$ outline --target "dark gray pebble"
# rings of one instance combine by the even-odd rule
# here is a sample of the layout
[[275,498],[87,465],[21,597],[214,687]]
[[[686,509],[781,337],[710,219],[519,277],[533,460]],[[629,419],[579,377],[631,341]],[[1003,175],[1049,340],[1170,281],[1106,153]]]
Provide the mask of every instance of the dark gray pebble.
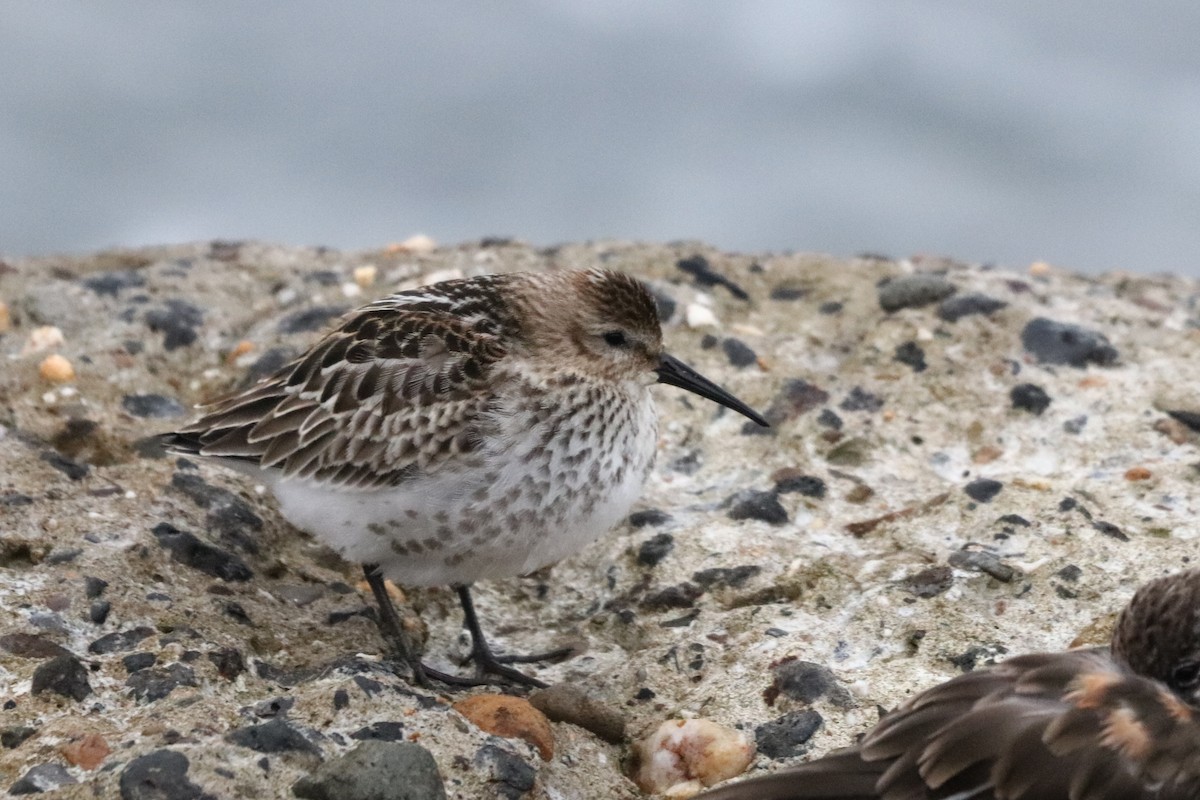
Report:
[[1051,403],[1051,397],[1040,387],[1031,383],[1025,383],[1015,386],[1010,392],[1010,397],[1013,408],[1028,411],[1036,415],[1042,414]]
[[777,301],[792,301],[800,299],[808,294],[808,290],[795,286],[787,284],[782,284],[773,288],[769,295],[769,299]]
[[777,494],[796,493],[817,499],[824,498],[827,492],[827,487],[824,481],[818,477],[807,475],[790,475],[776,482],[774,490]]
[[766,522],[775,525],[785,524],[788,520],[787,512],[780,502],[776,493],[769,491],[751,491],[736,496],[728,514],[729,518],[736,520],[752,519]]
[[333,318],[338,317],[347,312],[348,308],[344,306],[315,306],[291,314],[283,318],[279,323],[277,329],[281,334],[290,334],[316,331],[322,329]]
[[122,663],[127,672],[131,674],[138,671],[151,667],[157,662],[157,654],[150,652],[138,652],[127,655],[122,658]]
[[241,538],[235,539],[244,551],[257,554],[257,544],[245,542],[245,530],[258,531],[263,528],[263,521],[241,497],[231,491],[209,484],[197,473],[178,471],[172,475],[171,487],[180,492],[209,512],[206,522],[208,527],[224,534],[242,533]]
[[14,749],[18,747],[37,732],[35,728],[27,726],[16,725],[0,728],[0,747],[7,749]]
[[136,270],[122,270],[97,274],[86,278],[82,282],[85,287],[102,296],[107,295],[116,297],[120,291],[126,289],[139,288],[145,285],[145,277]]
[[1042,363],[1068,365],[1081,368],[1090,363],[1104,366],[1114,364],[1118,358],[1118,352],[1101,333],[1070,324],[1060,323],[1044,318],[1035,318],[1026,325],[1022,333],[1022,346]]
[[890,313],[906,308],[920,307],[942,300],[957,291],[956,287],[942,276],[928,273],[920,273],[892,278],[878,287],[878,300],[882,309]]
[[193,534],[178,529],[168,523],[160,523],[153,528],[152,532],[161,546],[170,552],[174,560],[210,575],[229,581],[245,581],[254,576],[252,570],[237,556],[200,540]]
[[110,601],[104,600],[94,600],[89,607],[89,620],[95,624],[100,625],[105,623],[111,610],[112,605]]
[[87,576],[85,579],[85,596],[90,599],[98,598],[102,594],[109,584],[104,580],[97,577]]
[[1078,434],[1082,432],[1086,426],[1088,419],[1088,415],[1081,415],[1064,422],[1063,427],[1064,432],[1071,434]]
[[63,786],[79,782],[60,764],[50,763],[38,765],[32,768],[9,788],[9,794],[16,795],[36,794],[55,790]]
[[18,633],[0,635],[0,650],[21,658],[34,658],[43,659],[71,655],[70,651],[40,634]]
[[670,514],[658,509],[647,509],[638,511],[629,514],[628,521],[631,526],[636,529],[648,526],[659,526],[671,520]]
[[933,566],[925,569],[904,579],[902,583],[905,589],[915,596],[922,598],[931,598],[946,591],[953,583],[953,570],[947,566]]
[[821,304],[818,308],[818,313],[825,315],[834,315],[840,313],[844,307],[844,303],[836,301],[829,301]]
[[182,416],[187,412],[179,402],[172,398],[157,394],[135,394],[123,396],[121,403],[124,409],[134,416],[145,418],[166,418]]
[[1129,542],[1129,536],[1123,532],[1121,528],[1114,524],[1103,520],[1097,520],[1092,523],[1092,527],[1099,532],[1104,535],[1122,542]]
[[749,299],[749,295],[737,284],[723,275],[714,271],[707,259],[701,255],[696,255],[688,258],[680,259],[676,264],[677,268],[693,277],[696,283],[702,286],[723,286],[728,289],[733,296],[743,300]]
[[758,752],[773,760],[793,757],[806,753],[811,737],[822,727],[823,717],[815,709],[805,709],[788,713],[776,719],[758,726],[755,730],[756,745]]
[[332,699],[333,706],[335,710],[341,710],[349,706],[349,693],[344,689],[337,689],[334,693]]
[[245,664],[241,652],[235,647],[224,647],[208,654],[208,658],[216,668],[220,676],[227,680],[234,680],[245,671]]
[[957,667],[963,672],[970,672],[982,661],[985,666],[993,666],[996,662],[994,658],[998,655],[1003,655],[1009,651],[1003,645],[994,645],[986,646],[980,645],[971,647],[960,655],[947,658],[949,662]]
[[153,331],[163,333],[163,348],[170,351],[193,344],[198,337],[197,327],[203,323],[203,312],[195,306],[182,300],[173,299],[166,301],[165,308],[148,310],[143,318],[148,327]]
[[519,757],[497,746],[488,744],[483,746],[476,752],[473,762],[475,768],[485,771],[498,796],[504,800],[518,800],[533,789],[536,781],[536,770]]
[[725,338],[722,343],[722,348],[727,358],[732,365],[739,368],[747,367],[757,363],[758,354],[741,340],[734,338]]
[[772,427],[764,428],[752,422],[747,422],[740,432],[744,435],[770,435],[782,424],[826,403],[829,399],[829,394],[819,387],[802,379],[789,379],[783,386],[763,415]]
[[916,372],[922,372],[926,370],[928,365],[925,359],[925,351],[914,341],[909,341],[900,345],[895,349],[894,356],[894,360],[909,366]]
[[963,317],[970,315],[981,314],[985,315],[993,313],[1007,306],[1007,302],[979,293],[968,293],[950,297],[942,302],[938,309],[938,317],[950,323],[956,322]]
[[1015,525],[1023,527],[1030,527],[1032,524],[1028,519],[1016,514],[1007,514],[998,518],[997,522],[1007,525]]
[[757,565],[742,565],[735,567],[717,567],[705,569],[693,573],[692,580],[705,590],[726,586],[733,588],[740,588],[753,577],[761,572],[761,567]]
[[1183,410],[1170,410],[1165,412],[1171,417],[1184,425],[1194,431],[1200,432],[1200,413]]
[[382,741],[365,741],[354,749],[321,765],[313,774],[297,781],[292,788],[294,796],[308,800],[445,800],[446,794],[436,762],[426,749],[414,743]]
[[350,734],[350,738],[362,741],[372,740],[385,741],[405,741],[405,732],[402,723],[394,721],[379,721],[358,730]]
[[1069,564],[1054,573],[1063,580],[1074,583],[1078,581],[1082,574],[1082,569],[1075,565]]
[[984,503],[990,502],[1000,493],[1003,488],[1003,483],[993,479],[980,478],[968,483],[964,488],[964,492],[973,500]]
[[0,507],[16,507],[30,505],[34,502],[33,498],[25,494],[14,492],[7,492],[0,495]]
[[840,708],[849,708],[853,706],[853,700],[848,690],[838,682],[831,670],[821,664],[791,659],[786,659],[774,667],[771,692],[777,696],[781,695],[805,704],[810,704],[822,698]]
[[153,668],[136,671],[127,678],[126,686],[131,689],[132,696],[147,703],[156,701],[166,697],[178,686],[198,687],[193,669],[183,664],[175,663],[163,668]]
[[858,411],[875,412],[881,409],[884,404],[884,399],[859,387],[855,386],[839,405],[840,410],[852,412]]
[[295,704],[295,698],[291,696],[281,696],[260,701],[243,710],[259,718],[273,718],[286,715]]
[[88,677],[88,671],[74,655],[62,655],[41,663],[33,673],[31,693],[37,695],[46,692],[52,692],[80,702],[92,692]]
[[154,633],[154,629],[147,626],[141,626],[127,630],[110,633],[95,640],[88,647],[89,652],[96,654],[104,654],[129,650],[146,638]]
[[687,582],[668,587],[644,597],[639,604],[642,608],[652,611],[662,611],[673,609],[690,608],[703,593],[702,589],[694,584]]
[[670,534],[659,533],[642,543],[638,549],[637,560],[641,565],[653,567],[662,561],[670,552],[673,548],[673,538]]
[[122,771],[118,782],[122,800],[215,800],[214,796],[205,792],[186,778],[191,763],[184,754],[171,750],[163,749],[132,759]]
[[236,729],[227,734],[225,739],[232,743],[261,753],[302,752],[320,756],[321,752],[319,748],[299,731],[282,718],[275,718],[265,723]]
[[844,424],[842,419],[832,410],[827,408],[822,410],[817,419],[817,423],[822,426],[836,431],[840,431]]
[[1002,582],[1010,582],[1019,574],[1016,569],[1002,562],[995,554],[980,550],[961,550],[953,553],[948,557],[948,562],[951,566],[985,573]]

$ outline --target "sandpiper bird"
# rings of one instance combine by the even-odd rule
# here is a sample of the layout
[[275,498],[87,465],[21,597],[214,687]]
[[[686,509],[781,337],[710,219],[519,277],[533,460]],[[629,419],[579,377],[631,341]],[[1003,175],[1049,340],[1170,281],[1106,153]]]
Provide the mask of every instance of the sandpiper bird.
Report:
[[725,786],[698,796],[697,800],[1192,800],[1200,799],[1200,569],[1156,579],[1140,589],[1120,616],[1109,649],[1088,649],[1014,657],[998,666],[961,675],[916,696],[882,720],[857,745],[791,769]]
[[473,685],[481,681],[424,667],[385,590],[384,579],[416,586],[454,585],[462,605],[477,672],[536,687],[545,684],[503,664],[491,651],[480,628],[468,588],[474,581],[526,574],[578,551],[623,519],[638,496],[654,460],[658,421],[648,387],[657,382],[681,387],[767,425],[751,408],[664,351],[655,301],[642,283],[621,272],[598,270],[504,274],[449,281],[392,295],[355,311],[303,355],[254,387],[214,402],[197,421],[163,439],[174,452],[218,458],[252,472],[272,488],[284,518],[361,564],[380,609],[380,629],[418,681]]

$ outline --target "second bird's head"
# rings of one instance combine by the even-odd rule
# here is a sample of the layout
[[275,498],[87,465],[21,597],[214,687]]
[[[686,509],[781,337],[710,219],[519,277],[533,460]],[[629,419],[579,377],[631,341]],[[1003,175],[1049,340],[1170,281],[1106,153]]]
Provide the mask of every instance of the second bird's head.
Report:
[[664,383],[682,388],[731,409],[765,427],[768,423],[750,407],[664,350],[657,304],[646,286],[636,279],[617,271],[596,269],[538,275],[521,298],[528,342],[540,356],[562,361],[575,370],[602,379],[643,383]]

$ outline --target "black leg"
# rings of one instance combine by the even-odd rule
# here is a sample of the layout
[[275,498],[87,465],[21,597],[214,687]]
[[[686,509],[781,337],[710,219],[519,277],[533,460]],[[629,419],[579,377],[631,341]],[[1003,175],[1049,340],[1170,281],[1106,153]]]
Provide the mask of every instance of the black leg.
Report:
[[376,565],[363,565],[364,574],[379,608],[379,626],[384,639],[394,650],[397,656],[407,664],[412,671],[414,682],[425,688],[432,688],[428,675],[410,638],[404,629],[398,613],[387,593],[383,578]]
[[472,638],[472,650],[471,657],[478,669],[484,673],[500,677],[521,685],[544,689],[548,684],[504,665],[492,652],[482,631],[467,584],[459,585],[455,587],[464,613],[464,622]]

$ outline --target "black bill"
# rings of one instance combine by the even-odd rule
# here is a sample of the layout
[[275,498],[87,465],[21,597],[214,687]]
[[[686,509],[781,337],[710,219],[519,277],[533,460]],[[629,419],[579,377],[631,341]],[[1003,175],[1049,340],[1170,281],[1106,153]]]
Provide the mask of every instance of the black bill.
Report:
[[658,382],[680,387],[735,411],[739,413],[763,427],[769,427],[769,423],[751,408],[724,389],[706,378],[681,361],[664,353],[657,369]]

